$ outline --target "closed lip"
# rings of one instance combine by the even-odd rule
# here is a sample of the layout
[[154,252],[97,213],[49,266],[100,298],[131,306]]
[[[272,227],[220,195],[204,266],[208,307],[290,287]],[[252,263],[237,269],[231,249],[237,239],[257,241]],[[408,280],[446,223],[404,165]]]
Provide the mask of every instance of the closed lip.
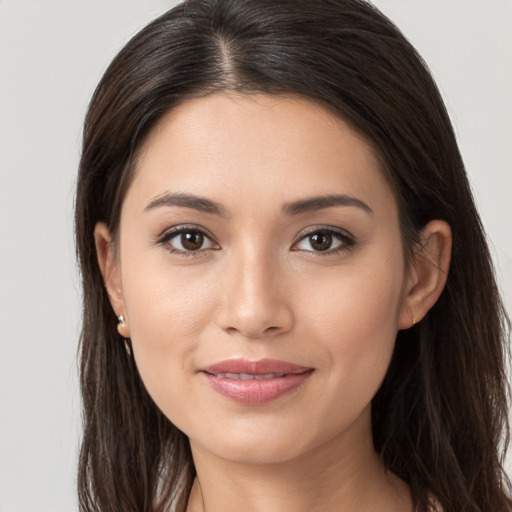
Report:
[[274,359],[263,359],[256,361],[252,361],[244,359],[230,359],[210,365],[201,370],[212,389],[230,400],[247,405],[261,405],[275,400],[289,393],[302,387],[312,374],[315,369],[288,362]]
[[254,361],[241,358],[231,359],[218,362],[204,368],[200,371],[213,375],[238,374],[257,376],[265,376],[275,374],[300,374],[315,369],[311,367],[306,367],[289,362],[275,359],[262,359]]

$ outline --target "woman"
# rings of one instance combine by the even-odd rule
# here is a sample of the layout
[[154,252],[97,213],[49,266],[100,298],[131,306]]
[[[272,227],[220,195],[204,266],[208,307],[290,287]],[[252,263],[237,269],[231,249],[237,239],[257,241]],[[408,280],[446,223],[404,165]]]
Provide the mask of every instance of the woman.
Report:
[[494,279],[489,253],[448,117],[436,87],[419,56],[392,23],[365,1],[191,0],[169,11],[135,36],[113,61],[95,92],[86,118],[76,204],[76,228],[84,291],[81,376],[85,426],[79,473],[81,510],[274,511],[278,510],[489,511],[510,510],[508,481],[502,469],[501,443],[508,433],[504,360],[507,323]]

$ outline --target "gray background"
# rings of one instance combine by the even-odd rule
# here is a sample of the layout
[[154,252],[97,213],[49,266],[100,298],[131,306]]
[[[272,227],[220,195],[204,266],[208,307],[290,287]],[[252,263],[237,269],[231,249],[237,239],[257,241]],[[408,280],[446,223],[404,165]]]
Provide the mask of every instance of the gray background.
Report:
[[[0,0],[0,440],[0,512],[55,512],[76,510],[75,489],[76,456],[80,431],[80,405],[77,382],[76,345],[79,328],[80,289],[74,254],[72,227],[74,185],[80,148],[81,125],[87,104],[95,86],[112,57],[139,28],[175,3],[161,0]],[[500,282],[510,313],[512,301],[512,178],[511,167],[512,127],[512,2],[508,0],[378,0],[374,2],[402,29],[430,65],[443,94],[455,127],[482,216],[493,246]]]

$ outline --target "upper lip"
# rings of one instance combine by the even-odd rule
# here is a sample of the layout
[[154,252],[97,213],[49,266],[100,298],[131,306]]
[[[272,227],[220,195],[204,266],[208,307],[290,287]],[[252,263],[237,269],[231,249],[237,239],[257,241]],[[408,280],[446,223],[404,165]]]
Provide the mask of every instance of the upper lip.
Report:
[[281,374],[299,374],[314,369],[310,367],[306,367],[289,362],[273,359],[262,359],[253,361],[241,358],[231,359],[218,362],[202,369],[201,371],[213,374],[223,374],[227,373],[236,374],[263,375],[278,373]]

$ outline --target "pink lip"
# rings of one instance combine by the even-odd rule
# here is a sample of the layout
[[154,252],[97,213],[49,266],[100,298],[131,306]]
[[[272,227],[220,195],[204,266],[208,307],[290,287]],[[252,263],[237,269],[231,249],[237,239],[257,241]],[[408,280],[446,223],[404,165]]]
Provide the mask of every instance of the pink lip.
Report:
[[[279,360],[267,359],[252,361],[241,359],[232,359],[216,363],[201,370],[214,390],[234,401],[250,405],[254,405],[266,403],[276,399],[287,393],[299,388],[311,375],[315,369]],[[250,378],[253,376],[259,376],[259,378]],[[241,373],[243,378],[238,378]]]

